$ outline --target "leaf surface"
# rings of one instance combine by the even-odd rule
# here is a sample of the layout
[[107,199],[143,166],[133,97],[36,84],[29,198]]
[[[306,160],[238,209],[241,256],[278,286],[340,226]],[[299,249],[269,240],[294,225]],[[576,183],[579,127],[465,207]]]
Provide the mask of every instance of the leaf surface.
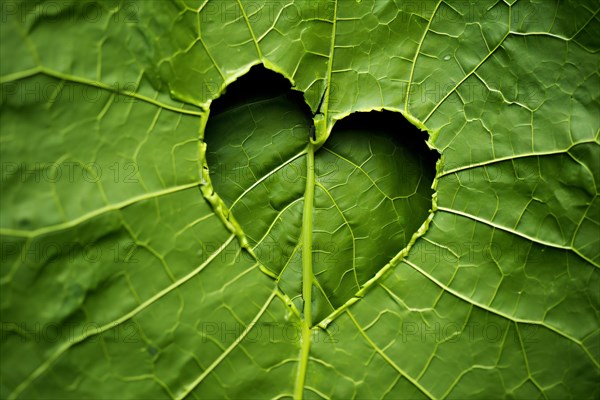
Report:
[[[495,398],[597,398],[600,373],[600,211],[598,198],[600,95],[598,6],[592,2],[481,1],[476,3],[444,1],[226,1],[108,1],[61,4],[41,1],[2,2],[0,142],[2,211],[0,215],[2,344],[0,397],[5,398]],[[291,91],[277,92],[267,85],[228,104],[225,100],[257,63],[285,77],[303,97],[307,107]],[[428,144],[442,156],[434,172],[420,131],[402,128],[407,121],[429,133]]]

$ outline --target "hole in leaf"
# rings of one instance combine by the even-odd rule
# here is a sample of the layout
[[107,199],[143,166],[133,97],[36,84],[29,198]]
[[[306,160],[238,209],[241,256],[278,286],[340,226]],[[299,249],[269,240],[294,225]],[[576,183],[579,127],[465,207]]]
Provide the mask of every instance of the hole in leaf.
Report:
[[227,87],[225,92],[219,97],[213,101],[210,107],[210,116],[215,117],[222,113],[227,112],[234,108],[269,99],[276,98],[280,96],[286,97],[295,102],[295,106],[305,111],[308,124],[312,118],[310,110],[304,101],[303,96],[301,92],[292,90],[290,82],[280,74],[265,68],[261,65],[257,65],[252,67],[248,72],[239,78]]
[[[315,193],[312,228],[313,236],[314,322],[323,319],[345,303],[407,245],[429,214],[437,153],[429,150],[425,142],[427,136],[411,124],[399,113],[385,111],[353,114],[337,122],[329,139],[315,154]],[[260,261],[277,276],[280,287],[301,307],[302,279],[301,238],[304,195],[307,178],[307,152],[312,121],[312,116],[300,93],[291,90],[289,82],[281,76],[262,67],[255,67],[246,75],[230,85],[226,94],[213,102],[205,133],[208,148],[207,159],[214,188],[238,221]]]

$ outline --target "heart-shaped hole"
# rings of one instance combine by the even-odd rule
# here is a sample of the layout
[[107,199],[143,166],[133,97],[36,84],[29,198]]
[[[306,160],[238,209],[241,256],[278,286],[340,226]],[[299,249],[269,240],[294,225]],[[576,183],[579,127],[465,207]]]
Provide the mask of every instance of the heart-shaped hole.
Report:
[[[424,134],[411,124],[399,113],[385,112],[354,113],[337,122],[330,137],[314,154],[314,194],[311,227],[303,227],[312,231],[313,321],[321,321],[344,305],[407,245],[415,233],[428,217],[431,207],[437,154],[427,148]],[[302,242],[304,201],[307,182],[307,160],[313,117],[299,92],[293,91],[285,78],[262,67],[253,67],[250,72],[228,87],[227,93],[213,103],[204,136],[208,147],[207,160],[214,189],[227,205],[244,232],[258,260],[276,277],[281,289],[301,308],[303,275]]]

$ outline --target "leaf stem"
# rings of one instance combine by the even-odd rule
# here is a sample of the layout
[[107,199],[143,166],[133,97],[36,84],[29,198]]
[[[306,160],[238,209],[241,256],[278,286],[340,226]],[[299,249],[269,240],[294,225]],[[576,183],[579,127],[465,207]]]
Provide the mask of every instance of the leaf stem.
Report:
[[305,381],[307,365],[310,351],[311,341],[312,315],[312,293],[313,281],[312,258],[312,240],[313,218],[313,210],[315,183],[314,158],[314,152],[315,148],[313,143],[309,141],[307,153],[307,176],[304,200],[302,228],[302,269],[303,273],[302,284],[303,310],[303,317],[301,321],[302,332],[301,339],[301,347],[297,378],[294,393],[294,398],[298,400],[302,399]]
[[302,232],[302,253],[303,275],[303,283],[302,288],[304,304],[303,309],[303,320],[310,328],[312,324],[312,286],[313,282],[312,259],[312,248],[313,208],[315,184],[314,165],[314,145],[309,142],[307,156],[307,176],[304,200]]

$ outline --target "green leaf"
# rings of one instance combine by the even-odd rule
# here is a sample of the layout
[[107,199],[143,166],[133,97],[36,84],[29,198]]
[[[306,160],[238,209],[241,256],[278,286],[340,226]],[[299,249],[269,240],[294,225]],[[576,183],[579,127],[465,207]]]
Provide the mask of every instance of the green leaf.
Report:
[[[420,134],[400,114],[380,113],[358,114],[337,124],[331,137],[319,149],[310,143],[311,116],[308,111],[302,113],[302,97],[289,94],[282,88],[240,102],[245,93],[255,93],[263,86],[277,87],[278,77],[274,74],[263,74],[251,71],[223,97],[235,100],[213,103],[204,137],[208,150],[206,157],[211,174],[212,189],[218,193],[244,233],[253,254],[276,280],[281,290],[293,299],[298,309],[302,309],[303,271],[306,267],[304,255],[306,245],[311,246],[310,258],[313,318],[316,323],[336,313],[375,277],[396,264],[395,260],[388,265],[409,243],[413,235],[427,219],[431,208],[432,184],[435,173],[435,160],[422,138],[408,135]],[[312,216],[305,225],[306,206]],[[303,242],[307,235],[313,236],[308,244]]]
[[[110,0],[61,3],[49,1],[1,1],[0,128],[0,222],[1,398],[577,398],[598,398],[600,371],[600,204],[598,198],[600,154],[600,21],[598,4],[554,1],[291,1],[155,1]],[[257,63],[273,71],[256,77]]]

